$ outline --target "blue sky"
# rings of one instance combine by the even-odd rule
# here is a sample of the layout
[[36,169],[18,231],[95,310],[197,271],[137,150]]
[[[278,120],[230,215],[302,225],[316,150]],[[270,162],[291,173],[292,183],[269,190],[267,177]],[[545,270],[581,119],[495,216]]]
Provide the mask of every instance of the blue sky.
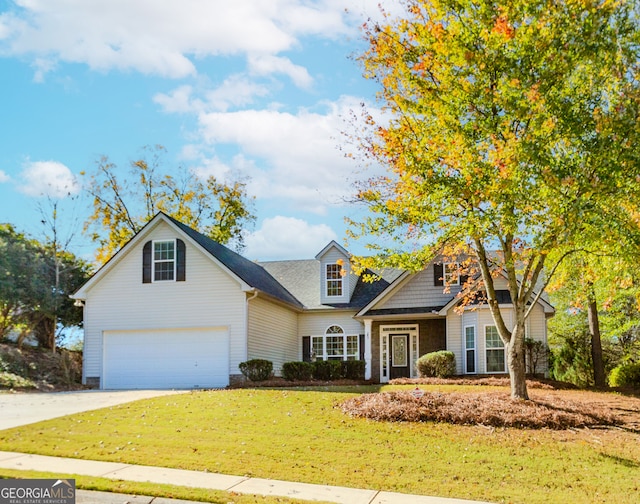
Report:
[[[249,177],[248,193],[256,198],[255,210],[258,220],[247,233],[245,256],[261,260],[312,257],[332,239],[342,242],[345,232],[344,215],[355,216],[363,210],[344,202],[353,191],[352,181],[368,175],[338,150],[349,114],[363,101],[375,112],[375,84],[362,78],[360,68],[349,56],[364,50],[359,27],[366,18],[380,16],[375,0],[88,0],[0,0],[0,222],[8,222],[38,239],[45,235],[39,207],[47,211],[49,198],[59,199],[64,223],[77,223],[70,250],[89,259],[94,247],[80,232],[81,224],[90,211],[88,198],[82,198],[80,171],[91,172],[104,154],[125,173],[130,161],[140,157],[144,146],[160,144],[167,148],[166,167],[184,166],[202,175],[213,174],[222,179]],[[77,195],[73,202],[63,194]],[[388,2],[395,10],[398,2]]]

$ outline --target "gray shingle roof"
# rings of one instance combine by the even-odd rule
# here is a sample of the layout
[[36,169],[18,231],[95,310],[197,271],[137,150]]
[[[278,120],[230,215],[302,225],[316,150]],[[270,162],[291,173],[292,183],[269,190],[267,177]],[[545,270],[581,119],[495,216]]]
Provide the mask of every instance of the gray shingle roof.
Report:
[[300,301],[260,265],[245,258],[239,254],[224,246],[175,219],[169,216],[165,216],[184,232],[248,285],[261,291],[268,295],[297,307],[302,308],[303,306]]
[[309,260],[292,260],[263,262],[259,264],[274,278],[290,292],[307,308],[316,308],[320,306],[320,294],[321,290],[320,279],[320,262],[314,259]]
[[300,301],[308,309],[359,309],[363,307],[381,293],[396,278],[402,273],[398,270],[389,269],[379,273],[382,279],[372,282],[366,282],[359,278],[349,303],[331,304],[322,304],[321,299],[322,286],[320,281],[321,275],[320,261],[313,259],[308,260],[296,260],[274,261],[260,263],[269,273]]
[[313,309],[359,309],[365,306],[388,287],[402,272],[394,269],[388,269],[375,273],[382,278],[373,282],[366,282],[359,277],[349,303],[333,304],[321,304],[321,279],[320,263],[317,259],[273,261],[259,263],[251,261],[173,218],[164,214],[167,218],[247,284],[275,298],[300,308]]

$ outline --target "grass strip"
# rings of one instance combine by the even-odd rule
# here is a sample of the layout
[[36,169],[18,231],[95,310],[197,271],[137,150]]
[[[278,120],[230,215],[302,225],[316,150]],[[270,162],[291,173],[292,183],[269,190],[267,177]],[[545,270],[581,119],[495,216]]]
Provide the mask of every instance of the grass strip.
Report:
[[[515,503],[544,504],[551,502],[637,502],[640,462],[640,438],[639,433],[616,429],[535,430],[452,425],[444,423],[379,422],[346,416],[338,407],[345,399],[381,388],[351,387],[347,388],[269,389],[247,389],[197,392],[141,401],[71,416],[0,432],[0,450],[196,470],[256,477],[418,494]],[[448,390],[446,385],[420,388],[440,392]],[[555,392],[571,400],[573,391]],[[456,386],[458,393],[478,388]],[[403,389],[397,385],[384,390]]]
[[160,485],[156,483],[145,483],[69,474],[65,474],[34,471],[24,471],[0,468],[0,478],[5,479],[9,478],[24,479],[76,479],[76,489],[116,493],[185,500],[218,504],[308,504],[308,501],[283,497],[265,496],[215,490],[168,485]]

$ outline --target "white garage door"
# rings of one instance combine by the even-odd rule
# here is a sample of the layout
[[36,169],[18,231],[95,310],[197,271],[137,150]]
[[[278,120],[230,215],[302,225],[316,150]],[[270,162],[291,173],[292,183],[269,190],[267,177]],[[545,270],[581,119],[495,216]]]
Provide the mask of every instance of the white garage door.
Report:
[[218,328],[209,329],[181,329],[130,331],[105,331],[103,335],[104,352],[102,388],[111,389],[209,388],[227,386],[229,382],[229,339],[227,330]]

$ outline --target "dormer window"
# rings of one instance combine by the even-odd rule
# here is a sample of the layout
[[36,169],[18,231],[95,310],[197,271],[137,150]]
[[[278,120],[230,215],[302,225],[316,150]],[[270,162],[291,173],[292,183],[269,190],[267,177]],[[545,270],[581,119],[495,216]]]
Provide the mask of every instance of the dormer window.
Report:
[[343,283],[342,266],[336,263],[334,264],[326,264],[326,294],[328,297],[331,296],[337,297],[343,295]]
[[163,281],[168,280],[173,281],[175,277],[175,243],[174,239],[169,241],[154,241],[153,277],[155,281]]

